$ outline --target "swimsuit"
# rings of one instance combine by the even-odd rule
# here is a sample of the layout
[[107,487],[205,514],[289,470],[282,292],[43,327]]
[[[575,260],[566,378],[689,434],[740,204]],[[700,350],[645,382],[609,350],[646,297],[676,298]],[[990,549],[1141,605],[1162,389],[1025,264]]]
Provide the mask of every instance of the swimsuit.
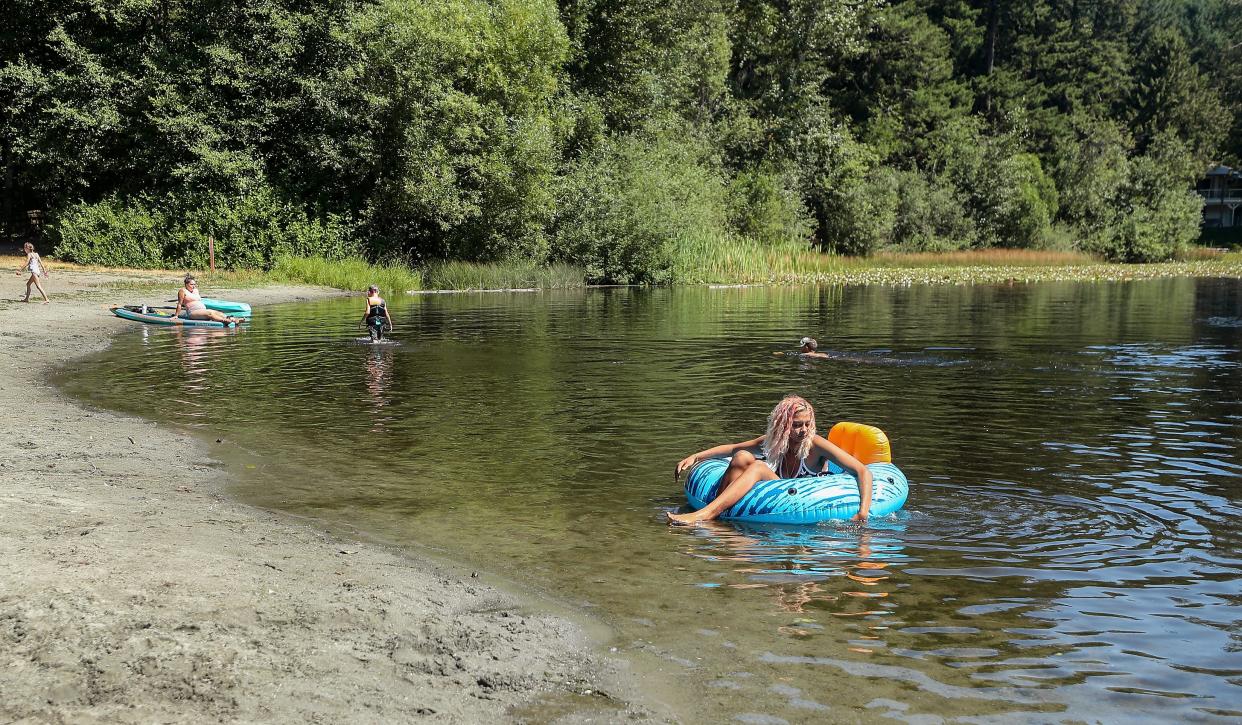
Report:
[[34,276],[42,276],[43,274],[41,267],[40,259],[38,253],[32,253],[29,257],[27,267],[30,273]]
[[779,478],[792,478],[815,477],[822,475],[820,472],[810,469],[807,465],[806,459],[802,458],[797,471],[794,476],[783,476],[780,470],[781,461],[774,462],[766,460],[762,461],[768,465]]
[[381,299],[380,304],[369,304],[366,319],[369,324],[373,324],[373,321],[377,318],[386,318],[386,313],[385,302]]
[[201,300],[201,295],[196,291],[192,291],[188,290],[184,290],[185,307],[187,314],[191,314],[206,310],[206,305]]

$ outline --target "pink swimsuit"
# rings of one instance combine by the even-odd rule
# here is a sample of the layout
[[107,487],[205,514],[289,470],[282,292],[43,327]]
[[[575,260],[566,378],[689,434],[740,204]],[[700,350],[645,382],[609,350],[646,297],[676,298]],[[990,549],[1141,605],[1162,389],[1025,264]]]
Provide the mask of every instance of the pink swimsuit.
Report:
[[206,310],[206,306],[201,300],[201,295],[196,291],[191,291],[187,289],[184,292],[185,307],[187,314],[190,314]]

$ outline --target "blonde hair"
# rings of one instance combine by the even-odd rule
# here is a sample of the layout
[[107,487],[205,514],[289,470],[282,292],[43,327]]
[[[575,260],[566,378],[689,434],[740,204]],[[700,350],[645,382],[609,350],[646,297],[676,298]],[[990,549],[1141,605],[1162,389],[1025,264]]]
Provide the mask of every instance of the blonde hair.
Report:
[[31,242],[27,242],[23,244],[23,251],[29,253],[34,251],[34,246]]
[[797,453],[799,459],[808,458],[816,432],[814,407],[802,397],[788,394],[770,413],[762,448],[766,459],[778,466],[782,464],[784,457],[788,452],[793,421],[797,413],[806,410],[811,416],[809,429],[799,446]]

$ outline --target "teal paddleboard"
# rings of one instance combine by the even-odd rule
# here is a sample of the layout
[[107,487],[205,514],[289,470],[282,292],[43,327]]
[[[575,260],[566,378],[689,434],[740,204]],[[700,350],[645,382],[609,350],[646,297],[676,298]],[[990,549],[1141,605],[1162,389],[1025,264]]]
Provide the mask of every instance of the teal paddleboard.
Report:
[[248,303],[214,299],[212,298],[202,298],[201,300],[208,309],[222,312],[234,316],[243,317],[247,317],[251,316],[251,307]]
[[219,328],[233,327],[235,323],[228,323],[209,320],[190,319],[182,317],[173,317],[169,311],[153,309],[143,306],[128,306],[114,305],[110,309],[115,315],[124,319],[132,320],[148,324],[170,326]]

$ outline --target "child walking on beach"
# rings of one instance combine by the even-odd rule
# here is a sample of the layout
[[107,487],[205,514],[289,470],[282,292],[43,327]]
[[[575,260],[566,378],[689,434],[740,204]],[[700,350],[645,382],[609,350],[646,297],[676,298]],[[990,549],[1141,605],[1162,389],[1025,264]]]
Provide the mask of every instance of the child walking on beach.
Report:
[[29,273],[29,277],[26,283],[26,294],[22,301],[29,302],[32,284],[36,287],[42,296],[45,304],[51,302],[39,280],[40,276],[46,278],[48,274],[44,267],[39,254],[34,251],[33,243],[27,242],[23,247],[26,257],[25,265],[18,270],[17,274],[20,276],[25,273]]

